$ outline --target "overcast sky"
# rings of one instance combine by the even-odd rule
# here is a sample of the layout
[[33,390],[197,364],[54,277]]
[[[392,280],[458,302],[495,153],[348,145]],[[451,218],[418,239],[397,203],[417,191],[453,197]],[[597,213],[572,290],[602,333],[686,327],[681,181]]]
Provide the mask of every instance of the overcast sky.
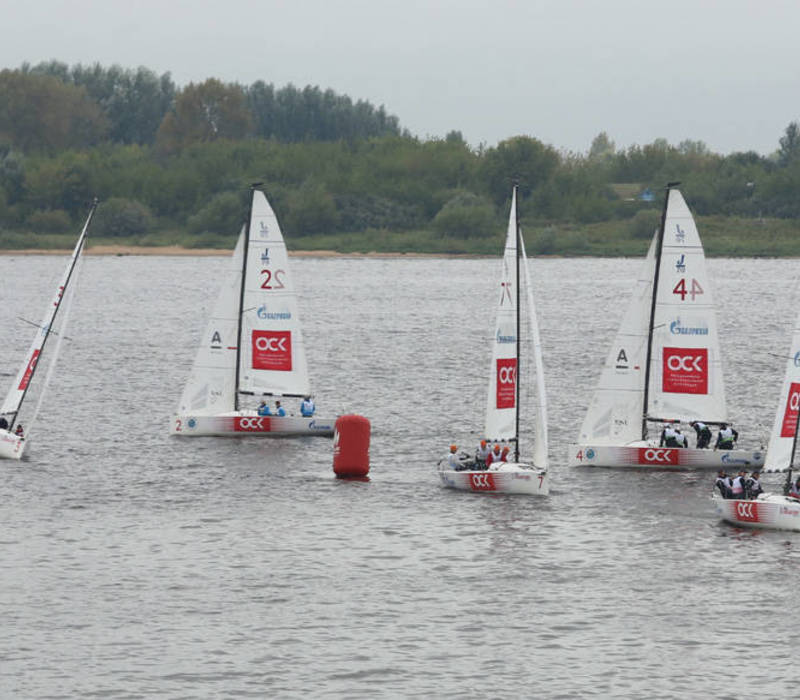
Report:
[[787,124],[800,118],[800,0],[535,0],[35,0],[0,0],[0,69],[54,59],[70,64],[98,62],[170,73],[178,86],[212,77],[247,85],[259,79],[276,84],[315,85],[383,106],[417,137],[440,137],[459,129],[470,144],[491,144],[524,133],[564,150],[587,151],[595,134],[605,130],[620,148],[662,137],[675,144],[684,139],[701,140],[718,153],[752,149],[766,154],[775,150]]

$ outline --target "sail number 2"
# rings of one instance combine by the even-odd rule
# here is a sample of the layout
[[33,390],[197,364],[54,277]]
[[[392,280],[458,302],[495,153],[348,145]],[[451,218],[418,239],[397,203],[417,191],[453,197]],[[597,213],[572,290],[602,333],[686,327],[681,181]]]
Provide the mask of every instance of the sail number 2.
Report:
[[260,274],[265,276],[261,285],[261,289],[269,290],[276,289],[283,289],[285,285],[282,278],[285,274],[285,270],[279,269],[275,270],[274,275],[270,269],[262,269]]
[[691,296],[691,301],[695,301],[696,296],[704,294],[704,291],[699,283],[696,279],[692,278],[690,287],[687,291],[686,279],[682,277],[672,290],[673,294],[680,295],[682,301],[686,299],[687,294]]

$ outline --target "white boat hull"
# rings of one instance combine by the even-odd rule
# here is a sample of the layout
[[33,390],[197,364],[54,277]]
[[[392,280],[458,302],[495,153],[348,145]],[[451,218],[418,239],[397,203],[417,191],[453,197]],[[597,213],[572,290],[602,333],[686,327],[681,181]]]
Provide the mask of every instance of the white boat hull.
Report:
[[763,494],[756,500],[724,499],[718,496],[713,497],[714,504],[718,514],[724,521],[740,526],[758,528],[764,528],[800,531],[800,500],[775,494]]
[[765,452],[761,450],[722,450],[687,448],[675,448],[659,447],[654,443],[641,442],[622,446],[586,445],[574,444],[569,447],[568,466],[581,466],[689,470],[762,467],[764,463]]
[[21,459],[25,445],[25,439],[17,436],[5,430],[0,429],[0,458],[11,459]]
[[213,416],[203,416],[177,415],[173,417],[170,434],[189,437],[202,436],[220,436],[235,437],[250,436],[273,437],[310,436],[333,437],[335,420],[315,417],[306,418],[299,416],[259,416],[254,412],[238,412]]
[[485,493],[520,494],[545,496],[549,494],[549,476],[547,471],[527,465],[515,463],[501,463],[491,466],[486,470],[464,471],[455,471],[443,464],[439,466],[438,470],[442,485],[448,488]]

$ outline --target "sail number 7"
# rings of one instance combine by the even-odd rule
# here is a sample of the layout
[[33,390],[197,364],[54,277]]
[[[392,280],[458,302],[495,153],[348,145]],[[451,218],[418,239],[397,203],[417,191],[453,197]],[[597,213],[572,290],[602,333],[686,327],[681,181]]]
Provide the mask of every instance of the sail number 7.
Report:
[[262,269],[261,274],[265,276],[261,285],[261,289],[269,290],[276,289],[283,289],[285,285],[281,276],[285,275],[285,271],[281,269],[275,270],[274,275],[270,269]]
[[672,290],[673,294],[680,295],[683,302],[688,294],[691,298],[691,301],[695,301],[696,296],[704,294],[704,291],[699,283],[696,279],[692,278],[690,287],[687,291],[686,279],[682,277]]

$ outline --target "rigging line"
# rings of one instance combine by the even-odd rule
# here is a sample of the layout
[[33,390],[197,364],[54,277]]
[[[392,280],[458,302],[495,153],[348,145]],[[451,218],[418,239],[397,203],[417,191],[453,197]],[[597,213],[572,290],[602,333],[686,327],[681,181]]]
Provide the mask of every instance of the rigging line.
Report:
[[[35,327],[45,331],[45,327],[38,323],[31,321],[20,316],[17,316],[17,318],[27,324]],[[50,330],[50,334],[51,333],[56,336],[60,335],[58,331]],[[74,340],[68,336],[64,336],[64,340]]]

